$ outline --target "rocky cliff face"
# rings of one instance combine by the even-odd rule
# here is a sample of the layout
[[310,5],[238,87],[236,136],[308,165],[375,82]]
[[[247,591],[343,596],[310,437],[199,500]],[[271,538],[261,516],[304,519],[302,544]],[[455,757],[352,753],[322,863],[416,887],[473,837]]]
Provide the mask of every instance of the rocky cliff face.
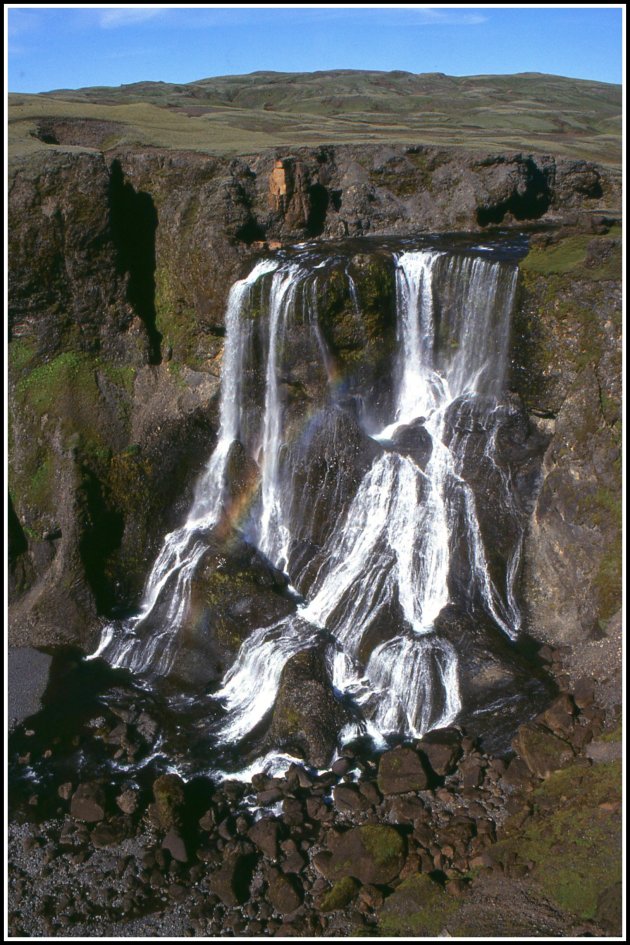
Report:
[[[260,251],[283,241],[460,230],[481,232],[493,225],[512,227],[537,222],[591,229],[594,210],[604,230],[619,201],[619,182],[610,172],[583,162],[515,154],[483,157],[429,148],[345,146],[260,154],[238,160],[172,152],[54,152],[14,166],[10,180],[10,553],[12,641],[18,644],[95,643],[100,615],[136,599],[162,535],[182,518],[194,479],[211,450],[218,422],[217,407],[227,291]],[[574,640],[588,635],[618,609],[619,396],[619,287],[614,242],[594,235],[583,266],[558,273],[532,270],[523,273],[513,385],[552,437],[545,458],[545,479],[534,515],[527,553],[525,581],[532,631],[543,639]],[[343,361],[348,341],[332,309],[330,333]]]
[[524,590],[533,634],[553,644],[572,644],[600,636],[621,605],[621,330],[620,239],[572,237],[562,241],[535,245],[523,267],[516,329],[523,343],[515,346],[514,381],[541,427],[552,435],[543,462],[543,481],[532,519],[526,553]]

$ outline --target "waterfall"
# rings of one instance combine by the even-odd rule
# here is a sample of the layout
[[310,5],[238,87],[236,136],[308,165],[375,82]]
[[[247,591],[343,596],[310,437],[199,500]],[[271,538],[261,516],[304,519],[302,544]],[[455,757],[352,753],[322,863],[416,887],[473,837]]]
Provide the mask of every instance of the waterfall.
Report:
[[[396,296],[396,341],[391,412],[381,430],[370,433],[374,456],[342,514],[313,558],[315,572],[305,597],[290,616],[255,630],[244,642],[214,696],[223,714],[213,733],[218,744],[238,743],[272,711],[285,665],[300,650],[322,644],[333,690],[353,704],[358,721],[339,736],[366,731],[378,743],[389,735],[416,736],[455,721],[462,708],[458,645],[441,632],[439,619],[451,603],[470,613],[481,612],[504,637],[515,639],[521,623],[515,594],[523,527],[513,502],[510,475],[498,458],[497,432],[507,409],[502,403],[509,345],[509,319],[516,282],[516,266],[472,254],[430,249],[394,253]],[[129,622],[107,625],[97,652],[115,665],[158,675],[168,672],[187,611],[190,582],[207,546],[205,538],[225,513],[228,459],[233,442],[241,441],[260,470],[258,493],[241,531],[277,569],[288,571],[296,545],[299,482],[292,464],[282,375],[289,370],[287,337],[297,323],[310,337],[309,357],[318,359],[329,384],[328,403],[334,403],[335,358],[320,324],[317,293],[338,261],[304,254],[297,260],[264,260],[231,289],[228,303],[218,442],[197,485],[186,524],[168,535],[147,581],[140,610]],[[469,480],[472,465],[490,471],[499,484],[502,508],[516,533],[501,573],[489,563],[478,506],[479,494]],[[251,354],[245,310],[254,287],[269,299],[264,328],[264,399],[256,423],[243,430],[244,380]],[[344,277],[354,315],[361,317],[360,294],[347,266]],[[422,459],[405,444],[424,443]]]

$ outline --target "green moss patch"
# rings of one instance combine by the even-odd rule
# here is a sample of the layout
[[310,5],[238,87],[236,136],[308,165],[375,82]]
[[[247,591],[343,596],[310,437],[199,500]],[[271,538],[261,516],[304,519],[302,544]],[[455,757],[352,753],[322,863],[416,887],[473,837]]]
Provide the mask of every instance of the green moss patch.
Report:
[[534,812],[516,834],[498,843],[493,849],[493,857],[499,860],[516,856],[517,862],[533,864],[530,875],[559,906],[584,919],[595,919],[597,912],[598,898],[607,889],[621,880],[621,820],[619,810],[621,799],[621,764],[617,761],[585,768],[574,765],[553,775],[533,793]]
[[531,249],[529,253],[522,261],[520,265],[523,270],[542,274],[559,273],[564,273],[572,270],[585,261],[587,248],[592,236],[588,235],[579,235],[564,239],[557,243],[546,247],[536,246]]
[[[579,278],[600,280],[621,278],[621,247],[613,246],[609,255],[593,265],[585,267],[590,244],[598,245],[598,238],[590,234],[579,234],[564,238],[548,245],[534,245],[519,266],[524,271],[545,275],[560,274],[579,271]],[[602,240],[609,240],[608,233]]]
[[360,828],[361,840],[367,852],[378,866],[384,866],[400,858],[404,853],[404,841],[395,829],[379,825],[366,825]]
[[355,897],[360,887],[359,883],[351,877],[345,877],[334,884],[331,889],[322,896],[318,903],[318,907],[321,912],[327,913],[342,909],[350,903]]
[[446,895],[442,887],[424,874],[418,874],[405,880],[386,901],[381,912],[379,924],[379,932],[382,936],[405,937],[437,937],[460,906],[453,898]]

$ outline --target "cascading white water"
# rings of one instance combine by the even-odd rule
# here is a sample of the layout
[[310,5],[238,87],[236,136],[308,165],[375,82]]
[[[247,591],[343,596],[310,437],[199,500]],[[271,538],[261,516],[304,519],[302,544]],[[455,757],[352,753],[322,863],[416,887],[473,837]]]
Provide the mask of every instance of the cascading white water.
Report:
[[284,506],[279,473],[279,451],[283,441],[282,430],[282,406],[279,391],[278,348],[289,311],[292,307],[297,286],[302,274],[298,266],[287,266],[275,274],[272,282],[269,309],[269,348],[267,360],[265,401],[262,452],[261,508],[256,543],[262,552],[281,568],[285,568],[290,538],[290,532],[284,521]]
[[[90,658],[104,657],[114,666],[125,667],[137,672],[146,671],[149,667],[156,675],[168,672],[177,643],[177,634],[188,605],[190,581],[207,546],[198,537],[217,523],[223,510],[226,486],[226,467],[231,445],[239,437],[245,339],[240,317],[243,306],[251,289],[262,276],[279,268],[276,260],[263,260],[257,264],[247,278],[237,281],[230,290],[226,311],[226,340],[222,378],[218,441],[203,474],[198,481],[188,518],[182,527],[166,535],[161,550],[147,579],[139,612],[121,626],[109,624],[104,627],[99,646]],[[170,589],[170,600],[165,614],[160,615],[159,625],[148,634],[142,632],[144,624],[149,622],[158,602]]]
[[[232,743],[245,737],[273,707],[285,664],[299,651],[327,639],[327,663],[334,688],[352,700],[362,720],[358,725],[377,741],[390,733],[415,736],[455,721],[461,708],[457,648],[436,631],[436,622],[449,601],[455,535],[464,532],[469,562],[465,604],[479,601],[490,619],[509,637],[517,635],[520,619],[513,591],[522,540],[516,541],[508,562],[505,585],[499,588],[490,573],[477,513],[475,494],[465,477],[464,464],[469,436],[464,421],[472,404],[488,427],[484,453],[487,463],[495,463],[497,400],[503,390],[516,269],[480,257],[432,251],[404,252],[396,256],[397,372],[391,418],[373,438],[382,447],[358,486],[342,520],[336,523],[318,556],[319,568],[306,598],[295,615],[255,630],[244,643],[215,696],[226,712],[215,732],[218,742]],[[187,587],[205,548],[203,533],[219,520],[225,499],[227,462],[231,445],[241,436],[242,384],[246,354],[243,306],[252,287],[261,279],[270,289],[264,407],[257,444],[248,443],[261,469],[260,493],[245,532],[277,568],[286,569],[294,538],[287,497],[294,493],[293,470],[286,467],[283,396],[279,379],[284,369],[283,341],[296,310],[298,290],[327,376],[333,378],[333,362],[317,319],[317,291],[323,263],[311,266],[308,260],[298,263],[262,262],[231,291],[226,318],[226,342],[221,399],[221,424],[216,448],[198,485],[186,525],[167,536],[147,583],[140,613],[122,628],[107,627],[96,655],[105,655],[113,664],[160,674],[168,669],[188,602]],[[396,435],[414,421],[423,427],[431,451],[423,466],[396,446]],[[169,592],[166,619],[147,635],[139,632]],[[350,278],[348,285],[351,302],[360,313],[358,290]],[[510,503],[510,485],[501,469],[506,503]]]

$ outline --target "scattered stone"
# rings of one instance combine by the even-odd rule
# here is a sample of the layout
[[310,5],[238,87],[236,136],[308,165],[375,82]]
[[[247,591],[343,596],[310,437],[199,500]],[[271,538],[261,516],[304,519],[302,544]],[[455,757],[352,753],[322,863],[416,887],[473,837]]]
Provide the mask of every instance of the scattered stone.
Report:
[[278,845],[280,826],[279,822],[273,818],[263,818],[258,821],[249,829],[248,834],[251,841],[260,849],[263,854],[271,859],[277,859],[279,854]]

